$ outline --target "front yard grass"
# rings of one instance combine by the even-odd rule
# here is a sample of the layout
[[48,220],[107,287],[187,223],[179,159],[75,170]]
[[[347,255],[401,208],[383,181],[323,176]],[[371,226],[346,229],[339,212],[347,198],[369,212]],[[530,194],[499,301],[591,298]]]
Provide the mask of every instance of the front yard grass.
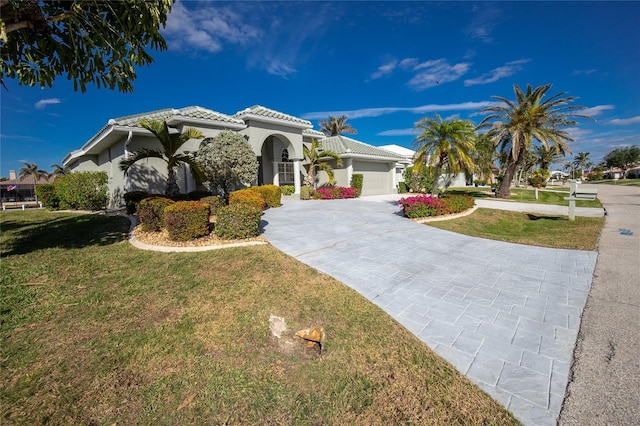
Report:
[[595,250],[601,230],[604,225],[604,218],[576,217],[574,221],[569,221],[567,216],[554,216],[480,208],[470,215],[446,221],[434,222],[428,222],[427,225],[461,234],[509,242],[548,247],[585,250]]
[[[236,248],[197,253],[162,253],[137,250],[126,241],[127,219],[120,217],[55,213],[44,211],[0,212],[0,280],[0,408],[3,424],[443,424],[518,424],[514,417],[377,307],[342,284],[268,246]],[[314,325],[324,325],[328,339],[321,357],[314,348],[285,347],[269,334],[268,321],[270,314],[286,317],[290,333]]]

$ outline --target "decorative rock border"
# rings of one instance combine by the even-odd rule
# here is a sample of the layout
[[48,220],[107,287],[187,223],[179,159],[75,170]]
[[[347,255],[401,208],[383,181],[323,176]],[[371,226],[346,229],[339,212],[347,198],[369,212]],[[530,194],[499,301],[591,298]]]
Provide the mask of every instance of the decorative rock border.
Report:
[[412,219],[414,221],[418,223],[423,223],[441,221],[449,220],[458,218],[466,216],[471,214],[479,208],[475,204],[472,208],[460,213],[453,214],[447,215]]

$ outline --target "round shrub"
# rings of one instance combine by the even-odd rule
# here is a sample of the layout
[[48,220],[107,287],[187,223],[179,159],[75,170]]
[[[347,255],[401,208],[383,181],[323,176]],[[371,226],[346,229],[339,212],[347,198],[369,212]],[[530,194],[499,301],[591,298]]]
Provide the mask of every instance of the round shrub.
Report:
[[264,185],[260,186],[253,186],[249,188],[251,190],[261,195],[269,208],[274,207],[279,207],[281,204],[282,189],[278,186],[274,185]]
[[302,186],[300,190],[300,199],[303,200],[309,200],[313,194],[313,188],[310,186]]
[[211,215],[217,215],[218,210],[226,205],[223,198],[218,196],[208,196],[198,200],[209,205],[210,207]]
[[262,212],[262,209],[246,204],[238,203],[221,208],[218,212],[217,219],[215,226],[215,234],[220,237],[226,239],[238,239],[255,237],[259,235],[259,229]]
[[280,187],[283,195],[287,196],[291,195],[295,193],[295,187],[292,185],[284,185]]
[[248,205],[263,210],[266,204],[264,199],[261,194],[247,188],[248,189],[244,189],[232,192],[229,197],[229,205],[242,204]]
[[198,238],[209,234],[209,215],[210,211],[209,204],[198,201],[180,201],[167,206],[164,210],[164,222],[170,239],[176,241],[186,241]]
[[126,209],[127,214],[131,215],[136,213],[137,209],[137,204],[144,199],[152,197],[153,195],[147,192],[143,191],[131,191],[124,194],[124,198]]
[[141,224],[143,231],[150,232],[157,232],[161,231],[164,225],[164,210],[166,207],[175,203],[173,200],[162,197],[153,197],[144,199],[138,203],[137,210],[138,218]]
[[437,216],[459,213],[473,207],[474,201],[472,197],[465,195],[448,195],[439,198],[425,195],[419,195],[400,199],[398,203],[402,206],[405,216],[409,218],[417,218]]
[[106,172],[74,172],[58,177],[54,182],[55,192],[60,201],[60,207],[64,209],[72,209],[96,211],[105,208],[108,202],[107,184],[109,179]]
[[38,199],[44,207],[49,208],[55,210],[59,209],[60,201],[55,192],[55,188],[53,184],[42,184],[35,187],[35,192]]

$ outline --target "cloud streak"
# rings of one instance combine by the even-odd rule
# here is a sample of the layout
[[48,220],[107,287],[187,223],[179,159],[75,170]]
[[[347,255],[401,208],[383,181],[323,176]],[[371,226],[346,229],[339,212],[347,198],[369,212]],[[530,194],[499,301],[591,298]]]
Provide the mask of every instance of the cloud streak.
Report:
[[326,119],[329,115],[336,116],[346,115],[350,119],[376,117],[401,112],[407,112],[415,114],[424,114],[433,112],[452,111],[475,110],[484,108],[495,104],[495,102],[485,101],[480,102],[469,102],[450,104],[431,104],[413,107],[387,107],[367,108],[352,110],[328,111],[310,112],[302,115],[302,117],[309,120],[320,119]]
[[600,115],[603,111],[615,109],[614,105],[600,105],[583,109],[575,112],[579,114],[594,117]]
[[454,65],[450,65],[445,59],[439,59],[424,62],[417,65],[413,68],[417,73],[407,84],[415,90],[421,91],[440,84],[450,82],[457,80],[469,70],[471,63],[458,63]]
[[507,77],[509,77],[522,70],[522,65],[530,62],[530,59],[520,59],[522,60],[511,61],[500,67],[494,69],[474,79],[468,79],[463,82],[465,86],[481,85],[491,83]]
[[635,116],[625,119],[613,119],[608,122],[608,124],[624,126],[629,125],[636,124],[640,124],[640,116]]
[[58,98],[50,98],[48,99],[43,99],[39,101],[34,104],[36,109],[43,110],[47,105],[60,104],[61,102],[62,101]]

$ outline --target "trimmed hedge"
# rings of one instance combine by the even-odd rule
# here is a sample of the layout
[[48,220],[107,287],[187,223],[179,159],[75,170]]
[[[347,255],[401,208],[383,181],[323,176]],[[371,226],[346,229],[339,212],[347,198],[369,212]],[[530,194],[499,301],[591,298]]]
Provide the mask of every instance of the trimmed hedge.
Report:
[[256,191],[247,188],[232,192],[229,197],[229,205],[242,204],[248,205],[259,209],[264,210],[266,204],[264,198],[261,194]]
[[313,199],[321,199],[325,200],[330,199],[339,199],[356,198],[357,194],[357,189],[353,187],[344,187],[337,186],[333,187],[323,187],[316,190],[313,195]]
[[255,237],[259,235],[259,229],[262,212],[262,209],[246,204],[238,203],[221,208],[218,212],[215,228],[215,234],[220,237],[226,239],[239,239]]
[[65,209],[70,209],[89,210],[93,211],[102,209],[106,207],[108,200],[107,187],[108,177],[106,172],[74,172],[58,177],[54,182],[55,192],[60,201],[60,208]]
[[303,200],[310,200],[313,194],[313,188],[309,186],[302,186],[300,190],[300,199]]
[[224,200],[222,197],[218,196],[208,196],[198,200],[209,205],[210,207],[210,214],[213,215],[217,215],[218,210],[226,205]]
[[282,193],[283,195],[287,196],[291,195],[295,193],[295,187],[292,185],[283,185],[282,187],[281,185]]
[[437,216],[459,213],[469,209],[474,206],[474,201],[472,197],[465,195],[454,195],[444,196],[439,198],[428,195],[418,195],[410,197],[403,198],[398,201],[399,205],[402,206],[405,216],[409,218],[417,218]]
[[175,203],[174,201],[168,198],[160,197],[153,197],[144,199],[138,203],[137,210],[138,218],[141,224],[143,231],[150,232],[157,232],[161,231],[164,225],[164,209],[169,206]]
[[180,201],[169,205],[164,210],[164,223],[170,239],[176,241],[186,241],[198,238],[209,234],[209,219],[210,209],[209,204],[199,201]]
[[356,197],[360,197],[362,191],[363,183],[363,175],[361,174],[353,174],[352,177],[351,181],[350,186],[356,189]]
[[281,204],[282,189],[278,186],[269,184],[270,185],[253,186],[248,189],[255,192],[262,196],[268,208],[275,207],[279,207]]
[[38,200],[41,202],[44,207],[56,210],[59,208],[60,200],[56,194],[54,184],[42,184],[40,185],[36,185],[35,190],[36,195]]

